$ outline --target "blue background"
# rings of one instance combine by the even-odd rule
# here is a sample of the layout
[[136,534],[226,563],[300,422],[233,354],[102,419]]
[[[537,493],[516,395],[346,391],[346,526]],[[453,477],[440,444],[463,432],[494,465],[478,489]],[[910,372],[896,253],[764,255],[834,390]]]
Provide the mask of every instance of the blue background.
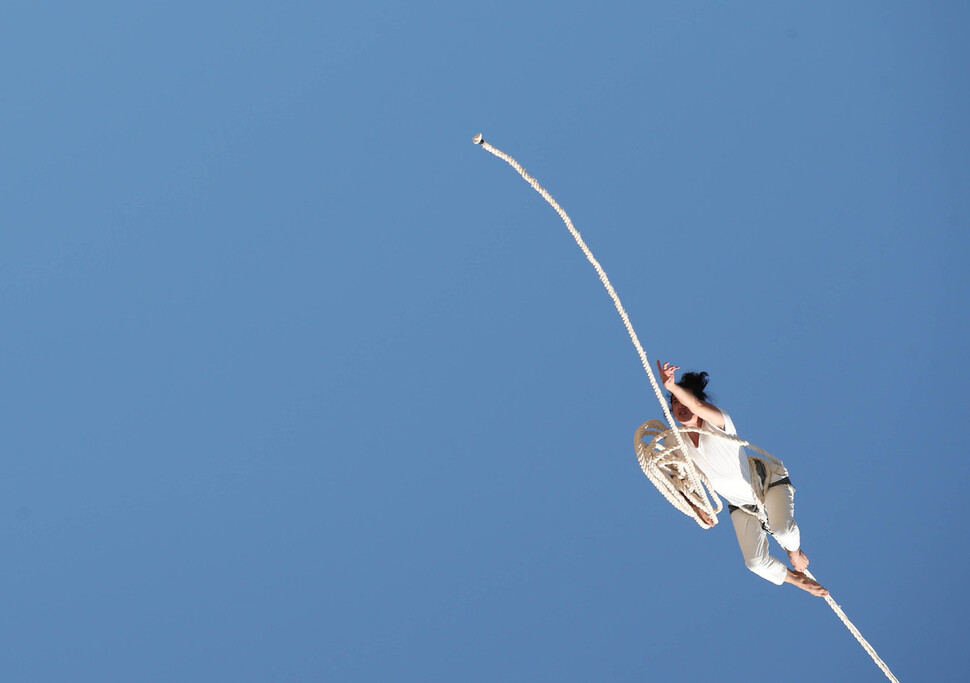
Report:
[[661,413],[610,300],[555,214],[508,166],[470,144],[476,132],[517,158],[562,203],[612,278],[651,357],[710,372],[712,400],[731,414],[742,435],[785,460],[798,487],[797,515],[812,568],[902,681],[966,681],[967,543],[965,520],[970,191],[970,8],[963,2],[698,2],[278,3],[11,3],[0,20],[0,198],[0,449],[0,674],[6,681],[540,681],[878,681],[882,675],[822,600],[760,580],[744,568],[729,522],[706,532],[669,506],[640,473],[631,446],[636,425]]

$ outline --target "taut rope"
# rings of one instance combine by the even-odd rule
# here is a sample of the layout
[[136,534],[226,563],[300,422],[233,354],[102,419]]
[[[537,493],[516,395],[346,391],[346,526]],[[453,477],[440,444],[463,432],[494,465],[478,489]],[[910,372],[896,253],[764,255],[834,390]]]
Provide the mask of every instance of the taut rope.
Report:
[[[605,272],[583,240],[566,213],[549,193],[512,157],[486,142],[482,134],[473,137],[473,142],[509,164],[548,202],[561,218],[588,260],[592,264],[613,302],[633,343],[670,428],[664,431],[662,423],[654,420],[644,424],[637,431],[635,438],[636,453],[642,470],[672,505],[695,519],[701,527],[710,528],[686,502],[686,498],[717,521],[716,514],[722,510],[721,502],[704,475],[697,471],[690,459],[681,454],[687,453],[681,432],[691,431],[676,427],[659,385],[650,367],[648,359],[629,318]],[[846,616],[830,594],[824,599],[890,681],[899,682],[873,648]],[[778,462],[776,458],[749,442],[727,435],[719,435],[754,450],[767,459]],[[671,432],[677,441],[677,448],[665,448],[659,445],[663,438]],[[712,505],[705,492],[704,485],[716,503],[716,507]],[[643,439],[647,434],[654,437],[648,446]],[[805,574],[814,580],[813,576],[806,570]]]
[[[831,595],[826,595],[824,599],[833,611],[839,618],[890,681],[894,683],[900,683],[894,675],[872,646],[862,635],[845,614],[839,605],[835,601]],[[817,579],[806,569],[803,573],[813,580]]]

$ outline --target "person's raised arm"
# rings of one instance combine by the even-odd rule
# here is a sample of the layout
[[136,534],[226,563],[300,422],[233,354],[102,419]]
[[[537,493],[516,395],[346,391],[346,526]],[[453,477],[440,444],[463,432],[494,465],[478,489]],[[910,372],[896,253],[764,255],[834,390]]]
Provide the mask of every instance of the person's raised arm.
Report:
[[664,388],[671,392],[676,399],[700,418],[720,429],[724,429],[725,422],[721,411],[711,404],[700,400],[690,391],[676,384],[675,373],[680,367],[666,363],[662,363],[658,360],[657,365]]

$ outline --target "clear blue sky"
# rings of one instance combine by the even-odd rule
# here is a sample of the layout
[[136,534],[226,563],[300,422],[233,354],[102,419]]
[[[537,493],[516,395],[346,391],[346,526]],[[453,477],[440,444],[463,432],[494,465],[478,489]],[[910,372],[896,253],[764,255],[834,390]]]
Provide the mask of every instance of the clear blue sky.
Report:
[[610,274],[651,357],[710,372],[713,397],[749,439],[785,460],[797,485],[797,516],[815,573],[903,681],[965,681],[967,668],[966,415],[970,226],[970,10],[964,2],[606,2],[391,3],[237,2],[13,3],[0,19],[0,197],[0,447],[0,679],[14,681],[880,681],[881,674],[821,599],[761,581],[745,569],[728,522],[707,533],[669,506],[640,473],[631,445],[635,427],[660,411],[610,300],[555,214],[509,167],[470,143],[477,132],[518,158],[561,202]]

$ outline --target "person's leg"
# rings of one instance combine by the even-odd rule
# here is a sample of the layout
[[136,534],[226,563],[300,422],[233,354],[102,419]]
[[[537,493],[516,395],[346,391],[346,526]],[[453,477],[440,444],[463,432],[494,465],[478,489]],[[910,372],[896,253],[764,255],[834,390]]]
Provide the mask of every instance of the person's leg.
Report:
[[731,519],[735,529],[741,551],[748,569],[776,585],[780,585],[785,582],[788,571],[784,564],[769,554],[767,536],[758,518],[741,510],[736,510],[731,513]]
[[816,582],[799,570],[790,570],[783,563],[769,555],[768,548],[767,535],[757,517],[746,513],[742,510],[736,510],[731,513],[731,518],[746,565],[750,570],[769,581],[778,585],[787,582],[816,596],[824,596],[829,593]]
[[794,521],[794,488],[789,485],[778,485],[768,489],[765,499],[765,507],[768,517],[768,521],[772,534],[781,546],[787,552],[793,568],[797,571],[802,572],[809,566],[809,560],[800,547],[800,532],[798,526]]

